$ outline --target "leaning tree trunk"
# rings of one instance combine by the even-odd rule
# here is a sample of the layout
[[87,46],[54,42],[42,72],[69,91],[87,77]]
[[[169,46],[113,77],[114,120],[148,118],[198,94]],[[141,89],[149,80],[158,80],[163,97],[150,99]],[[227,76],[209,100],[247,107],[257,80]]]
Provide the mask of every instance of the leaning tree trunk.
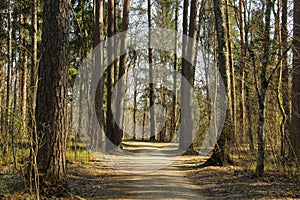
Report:
[[70,4],[69,0],[62,0],[52,1],[48,0],[44,2],[43,13],[42,50],[42,57],[40,63],[38,74],[39,76],[36,106],[36,114],[37,132],[40,143],[38,154],[38,164],[40,172],[40,179],[44,187],[48,187],[49,192],[53,191],[53,195],[60,196],[64,191],[60,190],[57,194],[57,188],[66,185],[66,144],[67,122],[67,87],[68,53],[69,23],[70,15],[69,8]]

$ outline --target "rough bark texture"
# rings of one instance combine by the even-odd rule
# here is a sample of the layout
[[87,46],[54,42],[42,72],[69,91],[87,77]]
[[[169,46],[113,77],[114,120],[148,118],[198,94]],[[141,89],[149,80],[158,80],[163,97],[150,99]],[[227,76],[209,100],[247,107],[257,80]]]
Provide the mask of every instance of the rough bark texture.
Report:
[[[38,164],[41,175],[42,184],[55,189],[66,184],[66,160],[65,156],[66,152],[67,114],[67,79],[68,55],[69,17],[70,19],[69,8],[69,0],[56,0],[58,1],[45,0],[43,6],[43,19],[42,44],[42,57],[40,63],[38,75],[39,75],[36,108],[36,115],[37,131],[40,142],[40,148],[38,154]],[[55,195],[59,195],[62,191],[58,190],[54,190]]]
[[299,10],[300,2],[296,0],[294,2],[294,27],[293,50],[293,70],[292,93],[292,110],[291,127],[290,140],[291,144],[290,153],[291,157],[299,161],[300,157],[300,102],[300,86],[299,88],[300,82],[300,8]]
[[[228,74],[227,59],[225,53],[227,52],[226,45],[225,32],[223,15],[222,6],[222,0],[214,0],[215,27],[217,36],[217,61],[218,67],[222,80],[227,91],[228,96],[228,78],[227,72]],[[226,118],[224,127],[215,147],[212,156],[202,165],[205,166],[213,165],[222,166],[232,162],[229,156],[228,136],[227,129],[229,125],[230,121],[229,122],[230,117],[228,111],[226,114]]]

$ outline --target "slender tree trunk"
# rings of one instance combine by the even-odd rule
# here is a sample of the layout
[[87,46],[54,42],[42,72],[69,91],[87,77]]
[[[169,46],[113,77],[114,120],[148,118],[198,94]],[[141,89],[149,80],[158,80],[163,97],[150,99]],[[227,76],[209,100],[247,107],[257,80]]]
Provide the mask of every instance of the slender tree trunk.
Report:
[[148,29],[149,33],[148,40],[148,50],[149,68],[149,89],[150,95],[149,93],[150,111],[150,140],[153,141],[156,139],[155,136],[155,111],[154,106],[155,102],[154,95],[154,90],[155,86],[154,79],[153,60],[152,46],[152,35],[151,37],[152,31],[152,25],[151,4],[151,0],[147,0],[148,6]]
[[[170,137],[170,141],[172,140],[175,134],[176,130],[176,121],[177,97],[177,72],[178,58],[177,54],[178,50],[178,44],[176,39],[175,42],[174,53],[173,76],[173,88],[172,105],[171,124]],[[177,0],[176,0],[175,11],[175,38],[177,38],[178,26],[179,5],[179,1]]]
[[[7,66],[6,83],[6,96],[5,109],[4,122],[3,120],[4,125],[3,130],[4,128],[3,134],[4,138],[5,136],[7,137],[9,132],[10,132],[9,128],[10,114],[9,114],[11,107],[11,102],[12,86],[11,88],[12,82],[12,78],[13,58],[12,44],[13,38],[12,31],[13,33],[12,15],[13,9],[12,0],[9,0],[8,5],[8,38],[7,42],[8,54],[8,62]],[[3,158],[5,164],[8,160],[9,157],[8,154],[9,146],[8,141],[5,141],[3,147]]]
[[61,196],[65,195],[65,191],[61,190],[58,194],[56,188],[67,185],[66,178],[66,143],[67,121],[67,81],[69,36],[70,14],[69,7],[71,3],[67,0],[59,0],[57,1],[45,1],[43,8],[43,21],[42,44],[42,56],[38,73],[39,77],[38,86],[36,106],[36,113],[37,133],[41,144],[38,153],[38,164],[41,175],[40,176],[44,187],[48,187],[50,193],[56,196]]
[[[285,115],[284,132],[282,137],[281,146],[281,153],[284,158],[285,154],[285,145],[288,133],[288,128],[289,130],[291,116],[290,111],[291,100],[290,95],[289,77],[288,58],[287,53],[282,54],[282,80],[283,104]],[[286,52],[286,51],[288,47],[288,31],[287,27],[288,9],[287,10],[288,5],[286,4],[288,4],[287,0],[282,0],[282,24],[281,28],[282,36],[282,52]]]
[[245,110],[247,113],[248,129],[249,146],[250,150],[253,151],[254,151],[254,141],[252,127],[252,123],[250,102],[249,97],[250,97],[249,88],[248,86],[245,86],[245,95],[246,93],[245,97],[246,101],[245,100],[246,104]]
[[39,148],[38,136],[37,135],[35,115],[37,90],[38,62],[38,39],[37,35],[38,29],[38,4],[39,6],[38,0],[33,0],[32,7],[32,14],[31,18],[32,23],[31,34],[31,39],[32,43],[31,50],[32,50],[31,57],[30,81],[30,85],[28,103],[28,118],[29,116],[28,125],[28,129],[30,144],[30,154],[31,164],[28,172],[29,176],[30,190],[33,194],[33,187],[35,191],[36,198],[39,199],[39,173],[38,169],[37,156]]
[[226,37],[228,53],[228,66],[229,70],[228,77],[228,89],[229,93],[228,97],[229,109],[231,121],[231,133],[230,138],[232,139],[236,139],[236,114],[237,116],[236,109],[236,104],[235,85],[235,74],[233,60],[232,54],[231,35],[231,30],[229,18],[230,13],[229,12],[229,4],[228,0],[225,0],[225,11],[226,31]]
[[[240,84],[239,91],[240,99],[239,103],[240,111],[240,127],[239,131],[241,134],[241,142],[243,145],[245,135],[246,127],[246,115],[245,96],[245,74],[246,62],[245,64],[246,54],[245,35],[245,22],[244,24],[245,17],[244,0],[239,0],[239,24],[240,30],[239,28],[240,34],[240,46],[241,50],[240,57],[240,64],[239,62],[240,68]],[[253,150],[251,144],[249,149]],[[249,124],[250,127],[253,124]]]
[[[6,112],[5,103],[5,80],[6,74],[5,61],[6,63],[5,55],[6,54],[2,53],[0,55],[1,56],[0,59],[0,104],[1,102],[0,111],[0,122],[1,122],[0,126],[0,130],[3,135],[5,132],[5,128],[4,124],[5,118],[5,110]],[[5,11],[1,11],[0,18],[1,26],[3,27],[5,26],[5,22],[4,18],[5,14]],[[4,37],[0,37],[1,43],[5,43],[5,39]],[[4,52],[5,47],[3,46],[0,47],[1,51],[2,52]],[[2,137],[0,137],[0,143],[2,143],[3,145]]]
[[114,50],[114,59],[115,57],[114,64],[114,87],[117,82],[118,80],[118,50],[119,48],[118,37],[117,35],[119,31],[118,20],[119,22],[119,4],[118,0],[115,0],[114,15],[114,31],[115,39],[114,44],[116,48]]
[[133,112],[133,123],[134,121],[133,128],[133,140],[136,140],[137,136],[136,131],[136,125],[137,121],[136,121],[137,105],[137,88],[138,84],[136,67],[136,56],[134,51],[134,57],[133,70],[134,86],[134,101],[133,105],[134,103]]
[[269,64],[270,48],[270,31],[271,9],[271,0],[267,0],[266,10],[265,17],[264,40],[263,47],[263,53],[262,68],[260,78],[260,90],[256,85],[258,97],[259,110],[258,139],[258,154],[257,158],[256,175],[261,178],[264,174],[264,170],[265,148],[264,130],[265,126],[265,112],[266,98],[268,85],[267,76],[267,69]]

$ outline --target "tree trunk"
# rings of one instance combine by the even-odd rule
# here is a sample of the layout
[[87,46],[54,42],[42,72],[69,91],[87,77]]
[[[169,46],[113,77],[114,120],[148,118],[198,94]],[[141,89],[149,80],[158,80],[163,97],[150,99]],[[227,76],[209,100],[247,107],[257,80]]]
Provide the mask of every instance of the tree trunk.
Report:
[[[243,145],[245,135],[246,127],[246,115],[245,96],[245,74],[246,62],[245,64],[246,54],[245,35],[245,25],[244,21],[245,19],[244,0],[239,0],[239,13],[240,41],[240,46],[241,50],[240,57],[240,64],[239,62],[240,68],[240,84],[239,91],[240,99],[239,103],[240,111],[240,128],[239,130],[241,134],[241,142]],[[253,150],[252,145],[250,145],[250,149]],[[251,126],[251,124],[248,125]]]
[[[114,11],[114,31],[115,39],[114,44],[116,48],[114,48],[114,59],[115,57],[114,64],[114,87],[117,82],[118,80],[118,49],[119,45],[118,40],[119,42],[118,37],[117,35],[119,31],[118,20],[119,22],[119,4],[118,0],[115,0]],[[118,128],[117,126],[113,128]]]
[[[256,175],[261,178],[264,174],[264,170],[265,148],[264,131],[265,125],[265,111],[266,99],[268,84],[267,73],[267,69],[269,64],[270,48],[270,29],[271,7],[272,5],[271,0],[267,0],[265,19],[264,38],[263,49],[262,68],[260,78],[260,90],[256,84],[257,96],[258,94],[259,114],[258,135],[258,153],[257,158]],[[258,74],[254,74],[255,77]]]
[[136,55],[134,50],[134,56],[133,60],[134,59],[133,67],[132,71],[133,70],[134,87],[134,100],[133,107],[134,105],[133,110],[133,123],[134,121],[133,128],[133,140],[136,140],[137,136],[136,131],[136,124],[137,126],[136,122],[138,121],[136,121],[137,105],[137,88],[138,84],[136,67]]
[[37,87],[38,65],[38,39],[37,35],[38,29],[38,4],[39,6],[38,0],[33,0],[32,7],[32,17],[31,15],[32,20],[31,37],[32,44],[31,49],[32,50],[31,57],[30,81],[30,87],[28,97],[28,118],[29,116],[28,125],[28,130],[30,142],[30,154],[31,164],[27,173],[29,174],[30,190],[32,194],[34,187],[36,198],[39,199],[39,175],[37,163],[37,155],[39,148],[38,138],[36,128],[35,112],[36,106]]
[[149,69],[149,89],[150,95],[149,93],[150,111],[150,140],[153,141],[156,139],[155,136],[155,110],[154,103],[155,105],[154,92],[155,85],[154,80],[153,60],[152,46],[152,35],[151,37],[152,31],[152,25],[151,4],[151,0],[147,0],[148,6],[148,29],[149,33],[148,38],[148,49]]
[[230,31],[231,31],[230,26],[229,16],[230,14],[228,8],[229,10],[228,0],[225,0],[225,11],[226,31],[226,37],[228,53],[228,66],[229,70],[228,77],[228,90],[229,94],[228,97],[229,109],[231,124],[231,129],[230,138],[232,139],[236,139],[236,113],[236,104],[235,85],[235,75],[233,59],[232,54],[231,36]]
[[[171,122],[170,137],[170,141],[172,140],[175,134],[176,130],[176,121],[177,97],[177,71],[178,59],[177,55],[178,49],[178,43],[176,39],[175,42],[174,53],[173,76],[173,88],[172,105]],[[178,24],[179,6],[179,2],[180,1],[176,0],[175,11],[175,38],[177,38]]]
[[[217,36],[217,61],[218,67],[222,80],[227,91],[227,96],[230,95],[228,91],[229,90],[228,85],[229,87],[228,80],[228,74],[227,59],[225,53],[227,52],[225,35],[224,20],[222,8],[222,0],[214,0],[215,27],[216,32]],[[229,141],[228,128],[230,121],[230,117],[227,111],[226,116],[225,123],[224,127],[211,156],[203,165],[204,166],[215,165],[219,166],[223,166],[227,164],[232,162],[229,155]],[[229,106],[227,104],[227,109]]]
[[40,145],[38,153],[38,164],[41,175],[40,177],[44,186],[49,188],[49,192],[56,196],[62,196],[65,192],[58,188],[67,184],[66,179],[66,144],[67,122],[67,86],[68,54],[69,22],[70,16],[69,7],[70,2],[67,0],[48,1],[44,1],[43,15],[42,50],[42,57],[40,63],[38,74],[39,76],[37,96],[36,107],[36,113],[37,133],[40,141]]
[[[104,1],[102,0],[94,0],[94,31],[93,46],[95,54],[94,56],[95,66],[100,72],[98,73],[103,74],[103,50],[102,45],[99,44],[103,41],[103,16],[104,14],[103,9]],[[93,107],[89,108],[91,109],[95,109],[96,111],[97,118],[100,125],[100,129],[98,130],[92,130],[93,132],[92,146],[95,150],[102,149],[103,147],[103,138],[102,140],[103,131],[102,133],[103,127],[103,119],[104,121],[103,112],[103,91],[104,83],[103,76],[97,85],[96,91],[95,108]],[[91,123],[93,119],[89,119]],[[91,88],[90,87],[91,91],[93,91],[93,88]]]
[[[115,119],[117,124],[116,123],[115,130],[115,138],[114,143],[118,146],[120,146],[123,135],[122,128],[122,124],[121,117],[123,112],[121,111],[125,108],[122,107],[123,98],[124,94],[124,82],[122,78],[124,76],[126,69],[126,53],[120,56],[119,70],[119,74],[118,78],[119,82],[117,88],[117,94],[116,107],[115,105],[116,111],[116,115]],[[128,30],[129,18],[130,0],[124,0],[123,11],[122,28],[122,32],[126,32],[121,36],[121,47],[120,52],[125,52],[127,48],[127,35],[126,31]]]
[[[108,61],[109,65],[107,69],[107,84],[106,82],[107,90],[107,94],[106,101],[107,105],[106,116],[106,134],[108,139],[113,143],[114,139],[114,131],[113,133],[114,127],[114,122],[111,104],[112,104],[112,94],[114,82],[113,77],[114,79],[114,72],[113,74],[114,64],[114,41],[110,39],[108,43],[108,49],[112,51],[113,52],[109,52],[108,57]],[[114,33],[114,0],[109,0],[108,3],[108,30],[107,30],[109,38],[113,37]],[[110,143],[107,143],[106,147],[109,151],[112,147],[108,144]]]
[[300,110],[299,111],[300,105],[300,86],[299,88],[300,82],[300,38],[300,9],[299,11],[300,2],[296,0],[294,0],[294,17],[293,15],[294,21],[294,27],[293,32],[294,36],[293,39],[293,64],[292,97],[292,109],[290,137],[291,146],[290,151],[290,157],[294,160],[299,161],[300,157],[300,128],[299,130],[300,124],[300,114],[299,116]]

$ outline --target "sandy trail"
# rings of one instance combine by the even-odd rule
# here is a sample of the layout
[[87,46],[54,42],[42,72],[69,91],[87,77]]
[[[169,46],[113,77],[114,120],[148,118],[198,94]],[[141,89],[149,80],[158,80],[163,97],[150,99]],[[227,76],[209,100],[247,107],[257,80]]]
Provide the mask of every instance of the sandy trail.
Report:
[[[166,147],[163,143],[135,142],[125,142],[125,150],[133,153],[126,156],[117,156],[112,159],[105,160],[109,165],[113,164],[115,168],[122,171],[122,175],[117,179],[122,183],[121,188],[126,190],[126,195],[118,198],[119,199],[193,199],[204,199],[188,179],[185,174],[185,170],[179,166],[183,164],[183,160],[174,156],[170,156],[170,152],[177,149],[177,145],[173,144]],[[111,188],[115,191],[119,188]],[[117,184],[115,185],[118,187],[121,185]]]

